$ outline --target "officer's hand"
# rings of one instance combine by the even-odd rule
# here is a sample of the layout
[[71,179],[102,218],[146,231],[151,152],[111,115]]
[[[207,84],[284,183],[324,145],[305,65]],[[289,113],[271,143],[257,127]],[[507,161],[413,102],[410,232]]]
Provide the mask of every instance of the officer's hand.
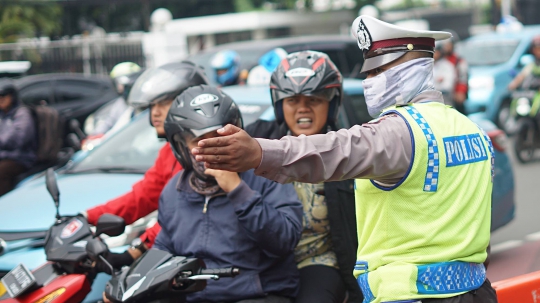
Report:
[[205,139],[198,142],[198,147],[192,149],[193,154],[198,162],[206,162],[204,167],[214,169],[225,170],[235,172],[241,172],[258,167],[261,161],[262,155],[262,151],[258,142],[247,134],[244,130],[235,126],[229,124],[218,130],[220,137]]
[[[126,251],[122,253],[117,253],[109,252],[105,253],[104,257],[108,262],[115,269],[120,269],[124,266],[129,266],[135,261],[131,254],[127,251]],[[112,274],[111,269],[103,261],[99,260],[95,264],[95,270],[98,272],[102,272],[106,273],[110,275]]]
[[242,182],[238,174],[238,173],[221,170],[210,169],[206,169],[205,174],[215,177],[217,182],[221,189],[227,193],[232,191]]

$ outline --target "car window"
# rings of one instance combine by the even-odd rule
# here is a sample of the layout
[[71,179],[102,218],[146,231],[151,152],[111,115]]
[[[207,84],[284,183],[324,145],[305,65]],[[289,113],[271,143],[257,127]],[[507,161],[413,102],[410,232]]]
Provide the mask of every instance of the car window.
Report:
[[456,51],[470,66],[476,66],[495,65],[507,62],[513,55],[519,43],[519,40],[504,40],[500,39],[491,41],[479,40],[466,41],[460,44]]
[[48,104],[52,104],[53,102],[51,94],[52,93],[51,82],[49,81],[44,81],[42,82],[36,83],[25,87],[21,89],[20,94],[21,99],[24,104],[31,105]]
[[142,113],[131,123],[117,133],[112,137],[105,141],[95,149],[89,152],[88,156],[74,166],[71,171],[75,173],[82,171],[105,169],[113,169],[119,172],[124,171],[128,172],[133,171],[144,172],[152,166],[157,156],[159,150],[166,141],[157,139],[155,130],[148,122],[148,111]]
[[343,107],[349,116],[349,120],[353,121],[353,123],[358,124],[362,124],[368,122],[372,119],[367,110],[367,105],[366,107],[365,99],[363,94],[359,94],[355,95],[345,95],[344,101],[343,103]]
[[100,84],[96,82],[91,81],[73,80],[57,80],[55,84],[55,97],[56,103],[60,103],[83,100],[84,99],[101,96],[102,92],[102,88]]
[[363,64],[363,55],[356,43],[351,43],[346,46],[344,51],[349,69],[348,77],[355,78],[365,78],[365,75],[359,73]]

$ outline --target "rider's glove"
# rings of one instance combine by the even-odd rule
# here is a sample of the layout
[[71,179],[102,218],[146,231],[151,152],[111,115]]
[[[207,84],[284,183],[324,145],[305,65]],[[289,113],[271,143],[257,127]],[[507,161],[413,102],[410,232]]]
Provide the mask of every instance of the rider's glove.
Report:
[[[118,253],[108,252],[103,256],[114,269],[120,269],[124,266],[128,266],[132,264],[134,260],[130,253],[126,251],[122,253]],[[96,272],[104,272],[110,275],[112,274],[109,266],[102,261],[103,260],[98,260],[95,265]]]

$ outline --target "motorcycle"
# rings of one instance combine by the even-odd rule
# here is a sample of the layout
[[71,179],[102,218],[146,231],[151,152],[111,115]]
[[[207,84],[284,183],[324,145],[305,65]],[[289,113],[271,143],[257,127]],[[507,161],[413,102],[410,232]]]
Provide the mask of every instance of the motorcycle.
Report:
[[521,91],[517,91],[512,94],[511,113],[516,122],[515,131],[514,151],[517,158],[521,163],[526,163],[540,159],[535,159],[535,153],[537,149],[540,149],[540,130],[538,118],[538,114],[540,107],[540,92],[537,90],[523,90]]
[[105,245],[98,237],[102,234],[117,236],[124,232],[125,224],[123,219],[113,215],[107,214],[100,216],[94,234],[83,216],[59,216],[59,192],[53,169],[47,169],[46,174],[46,186],[49,193],[52,197],[56,208],[56,220],[45,236],[45,251],[48,262],[33,271],[29,271],[24,264],[18,265],[0,280],[0,303],[39,303],[81,302],[91,290],[91,286],[96,274],[93,264],[86,249],[87,243],[99,243]]
[[[223,277],[234,277],[239,274],[239,269],[234,267],[215,269],[205,269],[205,263],[200,259],[173,255],[167,252],[155,249],[150,249],[129,268],[125,268],[120,272],[115,274],[105,287],[105,296],[113,302],[133,303],[138,302],[158,302],[162,303],[185,302],[186,294],[203,290],[206,286],[206,281],[211,279],[216,280]],[[94,258],[104,251],[102,245],[96,242],[96,247],[93,253]]]

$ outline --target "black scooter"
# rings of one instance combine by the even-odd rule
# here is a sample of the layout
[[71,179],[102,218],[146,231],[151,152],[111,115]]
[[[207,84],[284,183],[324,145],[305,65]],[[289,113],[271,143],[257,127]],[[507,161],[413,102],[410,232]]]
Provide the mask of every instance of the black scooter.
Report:
[[[205,269],[205,263],[200,259],[175,256],[167,252],[155,249],[150,249],[130,266],[113,275],[112,279],[106,285],[105,294],[107,298],[113,302],[158,302],[162,303],[185,302],[186,294],[203,290],[206,286],[206,281],[211,279],[216,280],[222,277],[233,277],[239,274],[239,268]],[[89,243],[88,250],[91,257],[106,262],[101,256],[106,252],[106,248],[102,242],[95,241],[95,245]]]

